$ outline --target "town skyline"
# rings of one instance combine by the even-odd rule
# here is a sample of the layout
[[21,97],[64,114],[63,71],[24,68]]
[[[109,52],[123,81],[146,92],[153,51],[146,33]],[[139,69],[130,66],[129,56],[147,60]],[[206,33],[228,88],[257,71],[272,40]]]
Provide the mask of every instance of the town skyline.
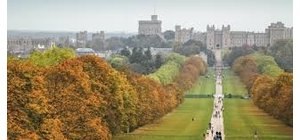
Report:
[[[7,29],[8,32],[39,32],[60,33],[76,33],[82,31],[86,31],[89,33],[96,33],[102,31],[104,31],[108,33],[115,33],[132,34],[138,34],[138,24],[137,27],[136,31],[128,31],[130,32],[122,31],[107,31],[102,29],[96,30],[88,30],[84,29],[80,30],[56,30],[38,29]],[[174,24],[174,29],[163,29],[163,25],[162,28],[162,32],[164,32],[170,30],[175,31],[175,27],[179,25],[180,26],[185,29],[189,29],[192,28],[197,32],[206,32],[207,30],[206,31],[207,26],[215,26],[216,31],[217,30],[221,30],[223,25],[225,27],[229,25],[230,26],[232,31],[243,31],[250,32],[261,33],[265,32],[265,29],[273,23],[282,22],[280,21],[275,21],[273,22],[268,23],[270,24],[266,24],[266,26],[262,27],[262,30],[255,31],[253,30],[242,30],[244,29],[239,30],[235,30],[234,25],[228,24],[223,24],[219,25],[215,24],[208,24],[205,26],[204,26],[202,30],[196,30],[199,29],[199,28],[191,26],[183,26],[179,24]],[[288,27],[293,28],[293,26],[287,26],[283,21],[282,23],[286,26],[284,27]]]
[[124,2],[119,2],[113,1],[109,2],[103,1],[76,1],[75,3],[68,0],[60,1],[45,1],[41,2],[30,0],[25,2],[17,0],[8,1],[8,30],[22,30],[45,31],[81,31],[86,30],[89,32],[94,32],[102,30],[106,32],[115,32],[138,33],[138,20],[149,20],[150,15],[154,14],[158,15],[158,19],[162,21],[162,31],[170,30],[174,30],[176,25],[180,25],[184,28],[188,28],[192,27],[197,31],[205,31],[207,25],[215,25],[216,28],[220,28],[224,25],[231,25],[233,31],[246,31],[263,32],[269,24],[279,21],[283,22],[288,27],[293,27],[293,22],[292,1],[274,0],[276,1],[266,0],[262,2],[258,1],[244,1],[228,0],[224,2],[219,0],[207,1],[204,0],[200,1],[189,0],[185,2],[181,1],[150,1],[144,2],[137,0],[131,0]]

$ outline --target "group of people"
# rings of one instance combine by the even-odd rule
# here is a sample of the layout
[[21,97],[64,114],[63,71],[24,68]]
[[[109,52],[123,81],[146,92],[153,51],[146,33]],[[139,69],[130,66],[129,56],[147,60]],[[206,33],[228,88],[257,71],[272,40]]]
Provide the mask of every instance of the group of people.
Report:
[[[222,111],[224,110],[223,103],[223,98],[222,94],[217,93],[215,96],[215,99],[213,111],[213,116],[214,120],[219,121],[219,120],[222,116]],[[213,139],[214,140],[222,140],[222,134],[220,129],[222,128],[217,128],[221,126],[217,126],[217,123],[216,126],[212,126],[212,123],[210,123],[210,127],[209,127],[211,135]],[[218,70],[217,72],[216,83],[220,85],[222,84],[221,77],[222,79],[221,75],[221,71]]]
[[220,118],[221,117],[221,113],[224,109],[223,104],[221,107],[221,104],[223,100],[223,98],[222,97],[218,97],[217,105],[216,103],[214,107],[214,112],[213,117],[216,118]]
[[215,137],[214,135],[213,140],[222,140],[222,136],[221,132],[216,132]]
[[[204,137],[206,137],[210,135],[212,136],[213,140],[222,140],[222,133],[218,130],[217,126],[213,126],[213,122],[210,122],[208,125],[208,129],[204,135]],[[222,104],[223,98],[221,97],[216,97],[217,99],[214,104],[213,114],[213,118],[216,119],[220,119],[221,117],[222,112],[224,109],[223,105]]]

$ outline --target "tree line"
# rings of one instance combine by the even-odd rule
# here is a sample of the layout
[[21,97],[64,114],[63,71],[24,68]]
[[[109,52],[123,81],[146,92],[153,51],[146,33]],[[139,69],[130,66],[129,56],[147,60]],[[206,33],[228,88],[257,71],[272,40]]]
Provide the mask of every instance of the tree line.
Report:
[[175,44],[174,47],[174,51],[182,55],[186,56],[190,56],[199,54],[201,52],[205,53],[207,56],[207,63],[209,66],[213,66],[214,65],[216,60],[215,61],[215,56],[212,50],[206,48],[208,47],[200,41],[192,40],[190,40],[181,45],[179,44]]
[[139,127],[153,122],[172,110],[183,101],[183,93],[194,84],[198,76],[206,72],[206,65],[200,57],[191,57],[186,59],[182,64],[178,74],[170,83],[164,85],[146,76],[134,72],[124,67],[117,70],[113,69],[106,61],[95,56],[83,56],[81,57],[64,57],[46,65],[39,65],[38,58],[21,60],[13,58],[8,59],[7,75],[8,79],[8,139],[110,139],[114,135],[126,132],[130,132]]
[[129,68],[135,72],[142,74],[148,74],[152,73],[158,69],[165,61],[165,57],[160,53],[159,53],[154,56],[153,56],[151,51],[149,47],[144,52],[144,48],[139,48],[135,47],[132,49],[132,53],[128,48],[123,48],[119,53],[114,55],[110,57],[108,61],[110,62],[113,67],[114,68],[118,69],[125,66]]
[[245,45],[241,46],[243,47],[235,47],[229,48],[231,52],[227,54],[225,54],[224,58],[224,62],[231,66],[233,64],[234,60],[241,56],[243,56],[257,52],[263,53],[263,54],[272,56],[275,60],[279,67],[285,71],[290,72],[294,71],[293,70],[293,40],[287,39],[283,39],[281,40],[277,40],[273,45],[268,47],[262,46],[259,47],[254,45],[253,46]]
[[183,56],[176,53],[173,53],[168,56],[167,57],[165,63],[155,72],[148,75],[148,77],[149,77],[155,80],[164,85],[169,84],[172,82],[173,82],[174,78],[178,75],[182,66],[186,59],[187,58]]
[[251,54],[244,56],[238,57],[233,63],[232,69],[239,75],[242,81],[246,86],[249,92],[252,97],[254,104],[268,113],[274,117],[282,121],[291,127],[293,124],[293,74],[291,73],[285,72],[278,66],[273,57],[257,53],[253,53],[255,54]]

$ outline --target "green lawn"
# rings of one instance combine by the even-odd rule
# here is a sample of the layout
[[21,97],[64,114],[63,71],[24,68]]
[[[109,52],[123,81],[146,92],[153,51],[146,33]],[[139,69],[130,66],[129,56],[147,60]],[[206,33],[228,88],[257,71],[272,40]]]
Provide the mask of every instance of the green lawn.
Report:
[[213,68],[208,68],[208,74],[207,72],[206,76],[201,76],[199,77],[197,82],[196,82],[194,87],[189,90],[186,94],[189,95],[209,95],[207,94],[212,95],[210,94],[215,93],[215,78],[214,76],[215,72]]
[[[205,131],[207,127],[210,120],[212,109],[213,104],[213,100],[208,98],[186,98],[183,104],[182,104],[176,109],[172,112],[166,115],[161,119],[154,124],[150,124],[140,128],[129,134],[120,135],[112,138],[118,140],[130,140],[134,139],[141,140],[154,140],[177,139],[181,140],[190,139],[203,139],[202,135]],[[192,121],[192,119],[194,116],[196,120]]]
[[223,93],[226,94],[237,95],[243,96],[247,95],[247,91],[244,84],[240,81],[239,77],[232,71],[229,69],[225,69],[227,70],[223,70],[223,72],[222,72],[224,76],[223,79]]
[[225,138],[228,140],[248,140],[253,139],[254,133],[256,129],[258,133],[259,140],[292,140],[292,133],[293,129],[287,126],[278,120],[276,120],[254,105],[251,100],[237,99],[225,99],[224,102],[225,111],[224,112],[224,116]]

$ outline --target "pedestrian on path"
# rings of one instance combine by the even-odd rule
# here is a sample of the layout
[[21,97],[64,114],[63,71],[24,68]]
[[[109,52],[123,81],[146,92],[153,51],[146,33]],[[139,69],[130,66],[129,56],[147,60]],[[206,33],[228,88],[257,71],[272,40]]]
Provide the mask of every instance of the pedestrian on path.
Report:
[[258,139],[258,135],[257,130],[255,130],[254,135],[254,139]]

